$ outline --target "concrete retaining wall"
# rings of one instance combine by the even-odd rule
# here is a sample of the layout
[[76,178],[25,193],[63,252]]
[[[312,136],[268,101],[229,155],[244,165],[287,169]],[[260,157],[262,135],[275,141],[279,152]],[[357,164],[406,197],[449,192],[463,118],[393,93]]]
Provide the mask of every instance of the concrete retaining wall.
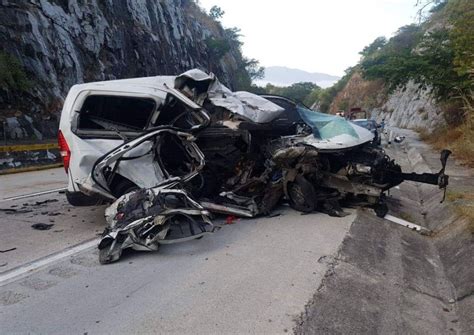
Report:
[[43,143],[41,144],[20,145],[0,146],[0,174],[19,172],[50,167],[56,167],[61,165],[62,163],[61,157],[59,153],[59,149],[56,143]]

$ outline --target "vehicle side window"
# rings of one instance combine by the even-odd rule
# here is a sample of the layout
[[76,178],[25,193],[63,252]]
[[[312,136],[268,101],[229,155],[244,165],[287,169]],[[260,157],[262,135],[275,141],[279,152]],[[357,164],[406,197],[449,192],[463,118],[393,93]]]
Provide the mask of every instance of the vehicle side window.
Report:
[[144,98],[98,95],[92,95],[87,97],[80,111],[78,123],[78,129],[85,130],[106,130],[139,131],[144,130],[155,108],[155,100]]

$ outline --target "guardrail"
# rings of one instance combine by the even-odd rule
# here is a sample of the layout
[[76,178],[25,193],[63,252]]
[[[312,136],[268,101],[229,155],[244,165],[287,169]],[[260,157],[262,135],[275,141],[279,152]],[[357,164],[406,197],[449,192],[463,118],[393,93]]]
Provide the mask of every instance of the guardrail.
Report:
[[6,145],[0,146],[0,152],[9,152],[28,151],[48,150],[51,149],[59,149],[58,144],[56,143],[42,143],[40,144],[32,144],[10,145]]
[[61,158],[59,154],[59,148],[57,143],[50,142],[48,143],[0,145],[0,175],[7,174],[39,170],[53,168],[62,166]]

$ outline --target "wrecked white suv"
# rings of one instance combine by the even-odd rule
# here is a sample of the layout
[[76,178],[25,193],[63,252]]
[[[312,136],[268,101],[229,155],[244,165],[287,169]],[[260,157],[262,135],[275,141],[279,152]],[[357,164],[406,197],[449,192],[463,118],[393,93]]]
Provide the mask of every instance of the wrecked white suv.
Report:
[[[68,178],[67,199],[73,205],[92,205],[104,199],[112,200],[134,189],[157,186],[157,175],[156,164],[150,164],[153,159],[150,147],[143,146],[126,154],[105,187],[94,181],[91,172],[96,161],[116,147],[141,135],[146,131],[165,126],[171,128],[175,125],[179,125],[181,129],[191,129],[202,124],[206,119],[206,115],[199,113],[201,107],[173,88],[175,76],[161,76],[81,84],[73,86],[67,95],[61,115],[58,138],[61,155]],[[167,135],[174,136],[179,140],[180,136],[178,132],[168,128]],[[136,158],[130,163],[126,160],[132,156]]]
[[443,173],[450,151],[442,151],[439,173],[405,173],[381,148],[374,145],[372,132],[340,117],[316,112],[286,98],[275,96],[260,96],[247,92],[234,92],[222,85],[214,75],[195,69],[174,77],[151,77],[85,84],[74,86],[67,96],[60,122],[59,143],[69,181],[67,198],[74,205],[91,204],[107,198],[114,203],[106,210],[107,227],[99,244],[101,264],[118,260],[123,249],[157,250],[160,244],[183,242],[215,232],[217,227],[212,224],[210,212],[247,217],[270,214],[279,203],[286,201],[293,209],[303,212],[321,211],[333,216],[345,216],[339,201],[348,201],[373,208],[381,218],[388,212],[384,192],[407,179],[446,188],[449,178]]

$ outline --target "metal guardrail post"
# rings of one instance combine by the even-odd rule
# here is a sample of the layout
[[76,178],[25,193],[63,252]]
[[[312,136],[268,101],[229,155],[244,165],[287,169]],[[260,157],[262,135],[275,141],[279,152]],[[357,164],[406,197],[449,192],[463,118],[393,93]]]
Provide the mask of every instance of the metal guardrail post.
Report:
[[3,126],[4,142],[5,147],[7,144],[7,125],[6,121],[3,121]]

